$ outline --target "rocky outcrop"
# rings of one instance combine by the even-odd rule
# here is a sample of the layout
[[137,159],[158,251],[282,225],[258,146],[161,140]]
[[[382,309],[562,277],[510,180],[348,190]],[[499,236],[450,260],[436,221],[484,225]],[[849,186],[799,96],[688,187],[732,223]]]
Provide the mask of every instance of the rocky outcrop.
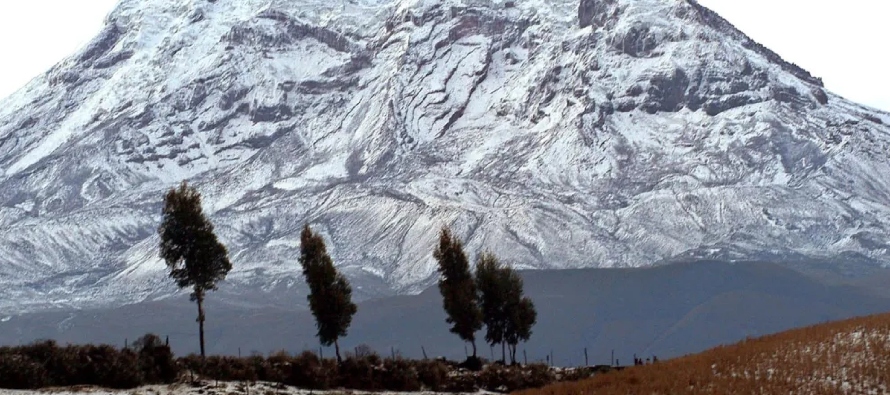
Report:
[[618,9],[616,0],[580,0],[578,10],[578,22],[581,29],[591,26],[595,29],[607,26],[608,22],[617,18]]

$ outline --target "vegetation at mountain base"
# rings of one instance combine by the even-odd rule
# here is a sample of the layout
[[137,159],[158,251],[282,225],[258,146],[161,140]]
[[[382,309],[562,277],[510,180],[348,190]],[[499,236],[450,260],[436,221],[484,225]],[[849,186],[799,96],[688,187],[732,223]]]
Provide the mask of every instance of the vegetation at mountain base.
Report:
[[[486,325],[486,341],[493,345],[500,344],[502,349],[502,362],[506,363],[508,348],[511,362],[515,364],[517,344],[530,338],[537,316],[533,302],[523,295],[523,280],[511,267],[502,264],[492,252],[480,253],[474,278],[461,240],[447,227],[443,227],[433,253],[440,277],[438,283],[450,330],[463,340],[471,343],[473,352],[465,363],[465,367],[478,371],[483,366],[477,355],[476,332]],[[214,290],[232,268],[226,247],[218,240],[211,223],[204,214],[201,205],[201,196],[197,189],[182,181],[179,187],[170,189],[165,195],[161,224],[158,229],[160,254],[170,270],[169,276],[174,279],[179,287],[192,289],[191,298],[198,306],[199,339],[201,357],[205,356],[204,324],[205,320],[204,303],[206,292]],[[301,232],[299,261],[309,292],[307,299],[316,322],[317,336],[323,346],[334,345],[338,363],[343,363],[338,340],[346,335],[358,308],[352,301],[352,288],[347,278],[336,269],[321,234],[314,232],[307,223]]]
[[39,341],[27,346],[13,347],[0,347],[0,387],[14,389],[30,389],[82,385],[92,385],[110,388],[132,388],[140,385],[170,383],[177,379],[180,369],[169,347],[162,344],[156,335],[145,335],[130,348],[120,349],[107,345],[78,345],[59,346],[53,340]]
[[510,362],[516,364],[516,347],[519,341],[527,341],[531,335],[531,328],[535,324],[537,315],[532,301],[527,297],[523,297],[523,284],[522,279],[514,269],[501,263],[493,253],[485,252],[479,255],[476,266],[476,275],[475,279],[478,289],[478,302],[486,329],[485,340],[492,346],[501,344],[502,360],[506,364],[506,352],[505,348],[509,347]]
[[537,319],[537,314],[531,299],[523,295],[523,281],[514,269],[501,263],[492,252],[482,252],[477,259],[475,276],[471,273],[468,260],[461,241],[448,227],[442,227],[439,236],[439,241],[434,250],[433,255],[437,262],[440,275],[438,285],[443,301],[443,307],[447,316],[446,320],[451,326],[450,331],[472,345],[472,355],[468,358],[466,367],[477,370],[481,368],[477,358],[476,333],[484,324],[486,328],[485,339],[492,346],[501,344],[502,362],[506,363],[508,348],[511,363],[516,363],[516,347],[518,343],[529,339]]
[[307,351],[294,355],[282,351],[266,356],[256,355],[245,357],[191,355],[175,359],[168,346],[156,336],[149,334],[133,343],[132,347],[120,349],[108,345],[58,346],[54,341],[42,341],[24,346],[0,348],[0,388],[17,389],[34,389],[88,385],[116,389],[128,389],[151,384],[166,384],[204,380],[275,383],[313,390],[346,389],[350,390],[410,392],[414,391],[473,392],[481,390],[506,392],[542,386],[560,380],[575,380],[588,377],[595,373],[595,369],[570,369],[552,368],[545,365],[507,366],[497,363],[488,365],[478,372],[460,368],[458,363],[438,359],[411,360],[395,355],[386,359],[364,347],[357,347],[355,352],[346,352],[342,361],[320,358],[317,354]]
[[438,286],[443,299],[443,307],[447,315],[447,323],[451,324],[450,331],[472,345],[472,358],[477,360],[477,349],[475,341],[475,333],[482,328],[483,320],[483,315],[477,303],[477,290],[475,281],[470,271],[468,259],[463,249],[462,243],[446,226],[440,230],[439,242],[434,251],[433,255],[438,264],[438,271],[440,275]]
[[217,289],[217,283],[225,278],[232,267],[226,247],[218,241],[212,224],[202,211],[201,196],[196,189],[183,181],[179,187],[171,189],[165,194],[161,225],[158,230],[160,238],[160,257],[164,259],[170,271],[169,276],[174,279],[179,288],[192,288],[191,299],[197,303],[201,356],[205,355],[204,325],[205,319],[204,302],[206,293]]
[[334,267],[333,261],[327,252],[325,243],[322,236],[312,231],[307,224],[301,234],[301,255],[299,259],[305,279],[311,291],[307,297],[310,309],[316,320],[317,335],[322,345],[327,346],[334,344],[338,363],[342,361],[338,339],[346,335],[353,316],[357,311],[357,307],[351,300],[352,290],[347,278]]
[[648,365],[631,367],[620,371],[596,376],[582,381],[561,383],[539,389],[521,392],[517,395],[622,394],[804,394],[887,393],[890,380],[890,313],[823,324],[753,339],[748,339],[733,345],[719,347],[705,352]]

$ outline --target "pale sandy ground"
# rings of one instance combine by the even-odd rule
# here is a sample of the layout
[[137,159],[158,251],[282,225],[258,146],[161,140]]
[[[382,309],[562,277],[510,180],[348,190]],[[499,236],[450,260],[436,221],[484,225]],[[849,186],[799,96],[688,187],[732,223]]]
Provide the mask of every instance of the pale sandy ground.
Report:
[[[439,393],[429,391],[413,392],[372,392],[345,390],[315,391],[271,383],[261,382],[252,383],[203,381],[198,385],[182,383],[167,385],[158,385],[146,386],[128,390],[116,390],[84,386],[80,387],[50,388],[39,390],[14,390],[0,389],[0,395],[144,395],[316,395],[408,395],[435,395]],[[482,391],[471,393],[464,393],[468,395],[481,395],[494,394],[487,392]]]

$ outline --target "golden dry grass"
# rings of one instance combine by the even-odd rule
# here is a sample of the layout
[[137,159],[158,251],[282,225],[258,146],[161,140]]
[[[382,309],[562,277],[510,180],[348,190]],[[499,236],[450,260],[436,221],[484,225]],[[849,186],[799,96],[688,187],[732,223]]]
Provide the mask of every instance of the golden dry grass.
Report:
[[882,314],[808,327],[741,342],[734,345],[719,347],[705,352],[645,366],[634,367],[577,382],[556,384],[539,389],[517,392],[522,395],[635,394],[884,394],[890,394],[890,314]]

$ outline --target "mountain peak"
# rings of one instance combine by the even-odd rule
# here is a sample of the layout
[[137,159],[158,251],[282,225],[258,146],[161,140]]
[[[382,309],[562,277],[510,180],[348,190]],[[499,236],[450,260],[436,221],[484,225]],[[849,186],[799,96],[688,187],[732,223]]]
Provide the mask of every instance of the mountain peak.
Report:
[[539,1],[217,1],[123,0],[109,16],[107,26],[93,42],[0,104],[0,220],[5,225],[0,235],[0,305],[25,309],[124,303],[173,293],[156,250],[161,193],[185,178],[198,186],[235,266],[228,283],[230,293],[298,284],[298,232],[307,221],[324,234],[336,262],[356,283],[359,298],[420,290],[433,281],[432,243],[440,226],[448,224],[464,239],[471,254],[488,247],[517,268],[639,266],[676,257],[829,257],[848,252],[882,264],[890,262],[885,238],[890,190],[882,175],[887,173],[888,117],[826,92],[818,79],[756,43],[714,13],[693,2],[667,0]]

